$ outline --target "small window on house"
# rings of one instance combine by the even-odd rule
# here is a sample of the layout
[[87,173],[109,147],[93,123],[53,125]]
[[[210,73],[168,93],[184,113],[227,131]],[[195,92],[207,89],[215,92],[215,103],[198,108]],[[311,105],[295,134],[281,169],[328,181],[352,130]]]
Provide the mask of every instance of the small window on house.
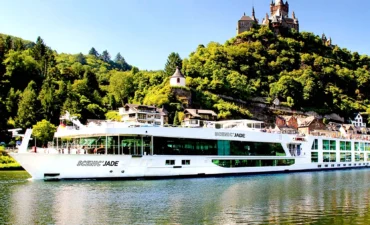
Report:
[[190,160],[182,160],[182,165],[190,165]]
[[180,83],[180,78],[177,78],[177,83]]
[[175,160],[166,160],[165,165],[175,165]]

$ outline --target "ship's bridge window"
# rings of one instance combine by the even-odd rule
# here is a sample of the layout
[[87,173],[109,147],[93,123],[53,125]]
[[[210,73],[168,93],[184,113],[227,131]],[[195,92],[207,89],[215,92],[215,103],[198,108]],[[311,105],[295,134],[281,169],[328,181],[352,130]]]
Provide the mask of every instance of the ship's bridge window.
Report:
[[312,148],[310,149],[314,150],[318,150],[318,140],[316,139],[313,141]]
[[343,151],[351,151],[351,142],[347,141],[340,141],[340,150]]
[[367,161],[370,161],[370,153],[367,153]]

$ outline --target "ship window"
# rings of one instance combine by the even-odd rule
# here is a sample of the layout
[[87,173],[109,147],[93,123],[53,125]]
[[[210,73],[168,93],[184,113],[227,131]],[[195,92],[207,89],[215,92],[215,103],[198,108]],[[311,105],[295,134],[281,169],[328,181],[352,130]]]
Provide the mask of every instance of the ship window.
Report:
[[340,150],[343,151],[351,151],[351,142],[345,141],[340,141]]
[[336,150],[336,141],[335,140],[331,140],[330,143],[330,150]]
[[367,161],[370,161],[370,153],[367,153]]
[[280,159],[278,160],[212,160],[212,164],[213,163],[218,166],[227,168],[242,167],[257,167],[276,166],[289,166],[294,164],[296,160],[292,159]]
[[175,165],[175,160],[166,160],[165,165]]
[[318,150],[318,141],[319,140],[315,139],[312,145],[312,148],[310,149],[314,150]]
[[329,150],[329,140],[323,140],[323,150]]
[[323,152],[323,162],[335,162],[336,160],[336,153],[334,152]]
[[312,163],[317,162],[318,162],[318,152],[311,152],[311,162],[314,162]]
[[344,153],[341,152],[340,155],[340,162],[348,162],[352,161],[352,158],[351,153],[348,152]]
[[355,161],[358,162],[363,162],[364,160],[364,153],[355,153]]
[[356,142],[354,143],[355,147],[355,151],[364,151],[365,149],[365,143],[361,142]]
[[190,165],[190,160],[182,160],[182,165]]
[[366,151],[370,151],[370,143],[365,143],[365,149]]

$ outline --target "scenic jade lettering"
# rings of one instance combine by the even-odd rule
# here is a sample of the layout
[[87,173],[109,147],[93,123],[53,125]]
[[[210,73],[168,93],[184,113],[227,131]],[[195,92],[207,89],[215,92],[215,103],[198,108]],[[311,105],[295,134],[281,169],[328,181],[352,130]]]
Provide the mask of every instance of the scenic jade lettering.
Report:
[[80,160],[79,162],[78,160],[77,166],[89,166],[93,167],[108,166],[118,166],[119,161],[105,161],[89,160]]
[[226,132],[215,132],[215,136],[224,137],[232,137],[245,138],[245,134],[244,133],[240,133]]

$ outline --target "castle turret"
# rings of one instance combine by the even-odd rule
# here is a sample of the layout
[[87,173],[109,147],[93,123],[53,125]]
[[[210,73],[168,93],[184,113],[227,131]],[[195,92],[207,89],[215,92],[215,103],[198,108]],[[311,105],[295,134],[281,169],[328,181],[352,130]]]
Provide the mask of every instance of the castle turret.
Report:
[[170,81],[170,86],[178,86],[185,87],[186,85],[186,83],[184,75],[183,75],[177,65],[175,73],[171,76]]
[[252,11],[252,17],[247,16],[244,12],[244,14],[238,22],[237,27],[237,34],[244,33],[242,32],[248,31],[252,28],[254,24],[258,24],[258,21],[255,16],[255,11],[253,6]]

